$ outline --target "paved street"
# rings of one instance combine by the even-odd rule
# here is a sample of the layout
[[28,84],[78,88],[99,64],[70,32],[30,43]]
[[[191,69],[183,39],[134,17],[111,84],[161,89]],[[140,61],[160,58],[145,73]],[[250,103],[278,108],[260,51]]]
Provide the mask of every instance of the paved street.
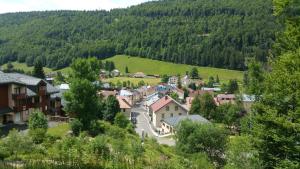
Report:
[[143,129],[144,131],[144,132],[148,137],[152,137],[157,139],[157,140],[160,144],[164,144],[172,146],[176,145],[175,144],[175,140],[169,137],[159,137],[155,136],[158,134],[153,133],[153,132],[149,123],[149,119],[147,119],[146,112],[146,111],[142,105],[143,105],[141,102],[141,105],[136,107],[132,109],[132,112],[135,112],[135,115],[137,120],[136,129],[135,129],[137,133],[141,136],[142,134]]

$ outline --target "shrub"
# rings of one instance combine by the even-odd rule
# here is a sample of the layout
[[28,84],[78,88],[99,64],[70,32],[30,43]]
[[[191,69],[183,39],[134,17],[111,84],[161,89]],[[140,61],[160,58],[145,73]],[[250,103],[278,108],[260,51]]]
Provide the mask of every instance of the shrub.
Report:
[[47,129],[48,127],[48,122],[46,116],[41,112],[34,112],[30,114],[29,121],[29,129],[35,129],[40,128]]
[[126,116],[122,113],[117,113],[117,114],[114,119],[114,124],[121,128],[126,128],[130,122]]
[[78,119],[74,119],[73,122],[72,120],[70,124],[71,128],[71,129],[74,135],[77,136],[79,135],[83,127],[83,125]]
[[97,135],[102,133],[104,132],[104,128],[98,121],[94,120],[93,121],[92,120],[89,128],[89,131],[88,131],[91,136],[93,137],[97,136]]

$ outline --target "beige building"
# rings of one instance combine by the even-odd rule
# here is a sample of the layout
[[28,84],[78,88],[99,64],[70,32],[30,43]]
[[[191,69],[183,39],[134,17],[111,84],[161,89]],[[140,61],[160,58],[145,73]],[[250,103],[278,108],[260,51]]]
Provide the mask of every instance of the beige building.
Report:
[[131,116],[131,111],[132,107],[128,101],[126,97],[121,96],[117,96],[117,100],[118,100],[120,106],[121,112],[125,114],[127,118],[128,116],[129,120]]
[[164,119],[179,116],[185,116],[188,114],[188,110],[179,103],[173,99],[169,96],[165,95],[167,96],[165,96],[154,103],[150,106],[149,110],[149,114],[151,118],[152,125],[159,130],[160,130],[162,126],[162,122]]

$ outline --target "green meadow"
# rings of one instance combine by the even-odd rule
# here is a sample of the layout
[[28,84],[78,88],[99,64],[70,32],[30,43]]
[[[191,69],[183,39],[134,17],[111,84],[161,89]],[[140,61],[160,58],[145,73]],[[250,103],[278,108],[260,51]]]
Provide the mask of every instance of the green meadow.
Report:
[[125,56],[127,55],[119,55],[112,57],[105,60],[113,61],[115,64],[116,68],[120,70],[123,74],[125,71],[125,67],[127,66],[129,70],[130,73],[143,72],[146,74],[159,75],[167,74],[168,75],[175,75],[179,74],[183,75],[187,72],[185,71],[189,71],[194,67],[198,69],[200,76],[206,80],[211,76],[215,77],[218,75],[221,81],[227,81],[230,79],[236,79],[240,81],[242,81],[243,77],[243,72],[241,71],[223,69],[208,67],[203,67],[187,65],[183,64],[177,64],[168,62],[153,60],[144,58]]

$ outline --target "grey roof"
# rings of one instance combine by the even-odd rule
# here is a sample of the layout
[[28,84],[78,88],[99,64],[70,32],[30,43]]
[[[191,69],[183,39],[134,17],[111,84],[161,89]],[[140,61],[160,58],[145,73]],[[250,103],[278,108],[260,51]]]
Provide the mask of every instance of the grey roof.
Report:
[[37,94],[31,90],[32,89],[27,88],[27,96],[30,97],[38,95]]
[[24,83],[17,79],[8,75],[7,73],[0,72],[0,84],[14,83],[26,85]]
[[47,85],[47,93],[51,94],[55,93],[59,93],[60,92],[59,89],[55,88],[54,86],[47,82],[46,81]]
[[51,94],[53,93],[57,93],[60,91],[57,89],[49,83],[46,81],[42,79],[27,75],[18,73],[6,73],[6,75],[23,83],[24,84],[31,86],[35,86],[37,85],[42,81],[46,83],[47,85],[47,93]]
[[178,125],[181,121],[186,120],[190,120],[194,122],[207,123],[211,123],[208,120],[203,117],[199,115],[188,115],[184,116],[177,116],[169,118],[164,119],[163,121],[172,126],[173,126],[173,127]]
[[7,107],[3,108],[0,108],[0,115],[2,115],[8,113],[13,112],[13,110],[11,108]]
[[9,74],[9,76],[19,80],[20,81],[26,84],[27,85],[34,86],[36,85],[42,81],[42,79],[38,78],[23,74],[17,73],[7,73],[8,76]]

